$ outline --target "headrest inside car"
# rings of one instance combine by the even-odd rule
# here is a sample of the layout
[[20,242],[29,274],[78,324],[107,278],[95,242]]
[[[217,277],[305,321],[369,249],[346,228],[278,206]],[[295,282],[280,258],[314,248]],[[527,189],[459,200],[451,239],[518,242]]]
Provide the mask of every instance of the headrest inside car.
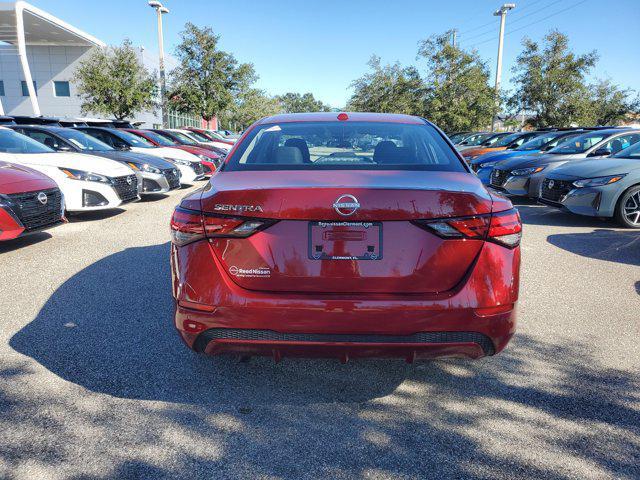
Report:
[[303,164],[303,158],[302,153],[299,148],[295,147],[287,146],[279,146],[275,148],[274,155],[274,163],[279,164]]

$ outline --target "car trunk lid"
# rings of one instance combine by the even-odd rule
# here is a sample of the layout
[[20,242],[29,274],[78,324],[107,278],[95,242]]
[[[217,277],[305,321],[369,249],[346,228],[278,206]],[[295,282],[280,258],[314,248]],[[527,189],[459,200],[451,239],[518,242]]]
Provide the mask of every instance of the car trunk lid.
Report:
[[223,172],[217,175],[201,197],[201,209],[206,214],[277,220],[275,224],[246,238],[211,238],[211,246],[221,266],[239,286],[253,290],[298,292],[347,293],[433,293],[451,290],[461,281],[482,247],[483,241],[459,239],[444,239],[415,225],[411,221],[487,214],[491,212],[492,198],[476,178],[468,173],[409,171],[335,171],[316,171]]

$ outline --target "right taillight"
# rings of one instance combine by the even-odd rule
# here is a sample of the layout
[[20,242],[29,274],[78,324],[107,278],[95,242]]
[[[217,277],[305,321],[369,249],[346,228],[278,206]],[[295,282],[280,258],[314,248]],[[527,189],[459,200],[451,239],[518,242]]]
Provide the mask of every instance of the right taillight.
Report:
[[412,223],[445,239],[472,239],[489,241],[500,244],[509,248],[515,248],[519,243],[521,238],[522,226],[517,209],[513,209],[492,214],[433,220],[417,220]]
[[214,215],[193,210],[177,207],[171,219],[171,238],[174,245],[182,246],[206,238],[245,238],[273,224],[275,220],[255,219]]
[[510,248],[516,247],[520,242],[522,234],[522,223],[518,212],[515,208],[502,212],[492,214],[488,234],[488,240],[501,244]]

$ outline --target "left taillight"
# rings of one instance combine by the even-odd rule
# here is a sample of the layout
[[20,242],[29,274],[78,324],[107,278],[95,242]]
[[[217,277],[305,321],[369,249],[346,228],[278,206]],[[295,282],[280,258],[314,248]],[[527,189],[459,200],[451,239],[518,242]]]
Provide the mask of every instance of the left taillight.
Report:
[[259,219],[250,219],[238,217],[221,216],[183,208],[178,206],[174,212],[170,222],[172,242],[179,247],[205,238],[245,238],[275,223],[273,220]]
[[491,241],[509,248],[515,248],[520,242],[522,231],[522,226],[518,211],[514,208],[506,211],[490,214],[465,217],[431,220],[415,220],[414,224],[439,236],[446,239],[470,239]]

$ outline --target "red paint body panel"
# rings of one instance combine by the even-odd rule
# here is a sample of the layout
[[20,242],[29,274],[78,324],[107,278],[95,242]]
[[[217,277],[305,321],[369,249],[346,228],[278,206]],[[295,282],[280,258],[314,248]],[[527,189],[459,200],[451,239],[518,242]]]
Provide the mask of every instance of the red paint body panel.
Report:
[[[477,357],[502,351],[515,331],[515,307],[519,292],[520,247],[510,248],[480,236],[476,238],[447,238],[412,221],[487,216],[513,208],[509,199],[489,193],[472,173],[387,170],[246,171],[222,172],[212,178],[210,188],[184,198],[180,207],[215,217],[225,216],[277,220],[246,238],[207,238],[171,248],[172,288],[176,304],[175,325],[186,345],[208,354],[237,353],[280,356],[326,356],[344,359],[363,356],[402,357],[409,359],[451,356]],[[349,113],[347,121],[392,121],[402,123],[425,123],[416,117]],[[258,123],[336,120],[337,113],[287,115],[272,117]],[[356,197],[361,207],[350,217],[341,216],[332,205],[345,193]],[[318,245],[349,258],[317,260],[312,253]],[[375,260],[353,256],[366,244],[383,255]],[[455,336],[469,333],[490,339],[491,348]],[[240,332],[240,338],[206,338],[202,332]],[[442,342],[404,340],[429,333]],[[249,338],[241,332],[267,332],[262,338]],[[319,232],[314,229],[318,221],[334,223]],[[363,340],[341,341],[339,335],[357,336]],[[381,237],[377,227],[363,227],[366,222],[381,226]]]
[[[24,166],[0,161],[0,194],[10,195],[13,194],[56,188],[57,184],[52,179],[37,171]],[[14,239],[24,232],[24,227],[16,217],[6,209],[0,207],[0,241]],[[3,203],[0,198],[0,205]]]
[[[420,332],[471,331],[485,334],[491,339],[497,352],[504,348],[515,331],[515,311],[489,316],[478,316],[474,310],[478,308],[515,304],[518,294],[520,255],[519,248],[511,250],[485,241],[477,261],[462,285],[451,291],[438,294],[355,294],[349,292],[326,294],[257,292],[241,288],[221,268],[207,241],[201,241],[182,247],[172,246],[173,293],[178,302],[182,300],[214,307],[213,313],[176,306],[175,325],[186,343],[191,347],[197,335],[184,332],[183,323],[188,319],[203,323],[208,328],[230,328],[271,330],[279,332],[408,335]],[[378,349],[400,349],[404,352],[411,351],[411,346],[377,345]],[[299,347],[304,351],[305,343]],[[255,353],[263,351],[258,347]]]

